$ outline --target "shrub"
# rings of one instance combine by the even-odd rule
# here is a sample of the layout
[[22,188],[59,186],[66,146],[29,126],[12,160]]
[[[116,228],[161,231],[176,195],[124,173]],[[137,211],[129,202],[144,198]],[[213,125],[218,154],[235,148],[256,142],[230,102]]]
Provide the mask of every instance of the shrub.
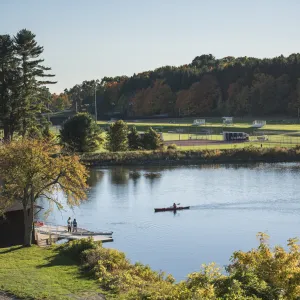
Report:
[[175,144],[171,144],[167,146],[167,150],[177,150],[177,145]]
[[142,142],[143,142],[143,145],[146,150],[155,150],[160,148],[162,144],[162,141],[160,135],[154,130],[150,127],[147,132],[145,132]]
[[[119,299],[181,299],[171,296],[176,294],[173,291],[180,292],[174,284],[174,278],[170,275],[166,277],[164,273],[156,272],[152,270],[149,266],[139,263],[131,264],[123,252],[114,249],[104,248],[98,245],[96,248],[87,250],[82,253],[83,266],[87,269],[93,272],[96,277],[99,281],[101,288],[118,294],[122,293],[124,297]],[[189,298],[180,298],[184,300]]]
[[135,126],[133,126],[130,130],[128,134],[128,141],[129,149],[132,150],[138,150],[143,148],[142,141],[140,136]]
[[288,240],[289,251],[277,245],[273,250],[268,245],[268,237],[264,234],[258,233],[260,244],[257,249],[253,249],[248,252],[238,251],[233,253],[230,264],[226,269],[226,274],[213,263],[202,267],[200,271],[189,274],[187,280],[176,283],[173,277],[160,272],[154,272],[149,266],[139,263],[131,264],[124,254],[116,250],[102,247],[100,243],[95,243],[90,239],[74,241],[61,247],[61,251],[77,259],[82,258],[83,267],[92,272],[99,282],[102,288],[114,293],[117,298],[131,300],[139,299],[156,300],[160,299],[173,300],[183,300],[202,299],[213,300],[220,299],[247,300],[270,299],[278,300],[293,299],[300,299],[300,269],[299,265],[300,255],[300,247],[295,239]]
[[88,237],[90,238],[71,241],[59,247],[60,252],[70,257],[76,261],[80,261],[82,257],[82,253],[87,250],[91,249],[95,249],[98,247],[96,246],[101,246],[101,242],[94,242],[92,238],[90,237]]
[[128,150],[128,132],[127,125],[124,121],[120,120],[110,125],[109,129],[107,133],[107,141],[106,146],[107,150],[112,151],[110,152],[124,151]]
[[100,135],[101,131],[97,124],[89,114],[85,113],[78,113],[78,114],[64,122],[60,131],[60,136],[61,142],[64,146],[66,148],[72,151],[79,152],[91,152],[95,150],[99,147],[103,140]]

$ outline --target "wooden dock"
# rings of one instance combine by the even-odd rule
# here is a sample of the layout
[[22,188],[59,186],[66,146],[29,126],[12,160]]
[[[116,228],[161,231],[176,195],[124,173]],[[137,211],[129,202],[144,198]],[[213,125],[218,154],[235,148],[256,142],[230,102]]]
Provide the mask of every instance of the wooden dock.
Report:
[[43,246],[49,245],[56,241],[64,239],[71,240],[76,240],[85,238],[92,237],[94,241],[101,241],[102,243],[107,242],[112,242],[113,240],[112,236],[112,232],[107,232],[99,233],[86,230],[78,227],[77,232],[68,232],[67,226],[44,225],[42,226],[36,226],[35,228],[36,238],[38,245]]

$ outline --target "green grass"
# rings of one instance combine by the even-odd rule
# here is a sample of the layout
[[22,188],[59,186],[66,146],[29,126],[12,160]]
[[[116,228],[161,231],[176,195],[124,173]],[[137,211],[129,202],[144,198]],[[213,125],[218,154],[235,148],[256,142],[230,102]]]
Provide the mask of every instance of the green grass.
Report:
[[[178,123],[168,123],[169,121],[164,120],[160,120],[152,121],[150,120],[134,122],[127,122],[129,127],[134,126],[139,130],[137,131],[143,131],[147,130],[150,126],[157,130],[165,133],[169,133],[171,131],[182,130],[186,133],[196,133],[202,130],[212,130],[214,134],[218,134],[224,130],[227,131],[243,131],[252,134],[257,131],[273,131],[273,133],[277,131],[279,135],[283,132],[287,134],[300,131],[300,124],[296,124],[282,123],[284,121],[280,120],[267,121],[267,125],[261,128],[252,128],[252,120],[245,121],[241,122],[241,121],[228,126],[224,126],[220,118],[218,121],[214,120],[213,122],[207,122],[206,125],[198,126],[192,126],[193,119],[184,120],[176,121]],[[108,125],[107,121],[98,121],[98,124],[103,128],[107,127]]]
[[295,144],[275,143],[270,143],[264,142],[266,143],[254,142],[249,142],[247,143],[242,143],[222,144],[218,144],[198,145],[192,146],[194,145],[188,146],[178,146],[176,147],[180,150],[206,150],[204,149],[212,150],[233,149],[240,149],[245,148],[251,146],[259,148],[261,148],[261,143],[263,146],[263,148],[273,148],[277,147],[290,148],[296,147],[296,145]]
[[71,259],[64,255],[60,254],[56,251],[56,247],[50,248],[41,248],[33,246],[29,248],[15,247],[0,249],[0,290],[8,292],[25,299],[77,299],[76,296],[88,297],[100,292],[97,282],[81,273],[77,264]]
[[[184,119],[176,120],[177,123],[168,123],[171,121],[167,119],[155,120],[140,120],[136,122],[127,122],[129,127],[135,125],[140,132],[148,130],[150,126],[159,131],[163,131],[163,137],[164,141],[189,140],[191,136],[193,140],[201,139],[203,140],[208,139],[208,145],[198,145],[196,144],[188,146],[178,146],[178,149],[185,150],[224,149],[243,148],[252,145],[255,147],[260,147],[261,142],[257,141],[257,134],[254,133],[260,131],[268,136],[268,141],[262,143],[264,147],[272,148],[273,147],[285,147],[290,148],[300,144],[300,124],[296,124],[297,120],[267,120],[267,125],[261,128],[252,128],[252,119],[242,119],[240,120],[232,126],[224,126],[221,122],[221,118],[209,118],[209,122],[202,126],[191,126],[193,121],[195,118]],[[224,135],[220,134],[224,131],[240,131],[250,133],[250,143],[238,143],[226,144],[221,143]],[[106,128],[108,125],[108,121],[98,121],[98,123],[102,128]],[[201,130],[206,130],[211,129],[213,134],[206,135],[201,134]],[[100,149],[95,152],[99,153],[106,152],[103,144]],[[210,144],[211,139],[213,141],[221,141],[217,144]],[[181,130],[185,132],[181,133],[176,131]]]

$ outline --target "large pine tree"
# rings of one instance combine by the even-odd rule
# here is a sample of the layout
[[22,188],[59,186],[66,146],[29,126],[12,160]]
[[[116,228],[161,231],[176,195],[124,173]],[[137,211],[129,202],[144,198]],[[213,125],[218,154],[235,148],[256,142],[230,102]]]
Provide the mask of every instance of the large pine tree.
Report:
[[18,60],[15,55],[15,49],[13,39],[8,35],[0,35],[0,118],[2,125],[4,129],[4,136],[5,140],[10,140],[12,136],[15,129],[15,107],[17,107],[17,102],[20,84],[19,77]]
[[51,68],[43,66],[44,59],[39,58],[43,52],[43,47],[38,45],[34,34],[30,31],[26,29],[21,29],[14,38],[14,41],[16,53],[19,63],[20,76],[21,82],[19,105],[17,109],[17,118],[18,128],[21,135],[25,136],[28,129],[37,123],[37,118],[45,107],[45,102],[41,95],[41,88],[46,84],[52,84],[57,83],[44,79],[55,76],[44,72],[51,70]]

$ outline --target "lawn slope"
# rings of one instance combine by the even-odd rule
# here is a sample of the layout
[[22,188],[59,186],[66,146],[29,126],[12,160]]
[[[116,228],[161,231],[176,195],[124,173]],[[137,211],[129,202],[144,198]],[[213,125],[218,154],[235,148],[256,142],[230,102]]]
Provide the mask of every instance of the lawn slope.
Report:
[[93,279],[87,277],[80,272],[79,267],[72,259],[58,252],[56,247],[50,248],[41,248],[33,246],[29,248],[15,247],[0,249],[0,290],[8,292],[25,299],[89,299],[96,297],[100,300],[99,294],[102,290],[99,290],[99,284]]

